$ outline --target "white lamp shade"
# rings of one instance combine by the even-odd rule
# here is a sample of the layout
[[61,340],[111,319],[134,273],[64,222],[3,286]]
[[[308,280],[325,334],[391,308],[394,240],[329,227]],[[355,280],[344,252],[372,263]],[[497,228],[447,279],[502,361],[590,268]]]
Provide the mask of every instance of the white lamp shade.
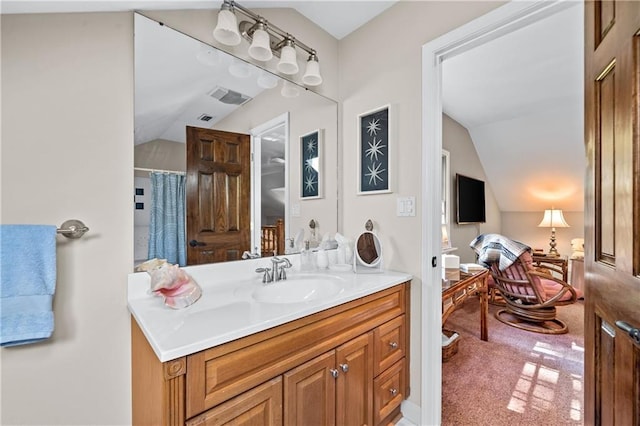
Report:
[[554,209],[548,209],[550,210],[545,210],[543,218],[538,227],[545,227],[558,228],[571,227],[565,220],[563,216],[562,210]]
[[295,48],[292,46],[287,45],[281,48],[281,56],[280,61],[277,66],[277,69],[284,74],[291,75],[297,74],[299,70]]
[[205,44],[201,44],[198,52],[196,56],[197,60],[205,65],[213,67],[220,65],[220,59],[219,52],[211,47]]
[[237,20],[235,15],[232,11],[223,9],[219,11],[217,24],[213,32],[213,37],[220,43],[230,46],[235,46],[241,43],[241,37],[238,28]]
[[251,75],[253,67],[239,60],[235,60],[230,64],[228,69],[230,74],[235,77],[240,78],[247,78]]
[[305,85],[312,86],[316,86],[321,84],[323,80],[320,74],[319,64],[317,60],[309,60],[307,63],[306,70],[302,80]]
[[284,82],[283,80],[283,85],[281,91],[281,95],[284,97],[289,98],[293,98],[298,96],[299,94],[299,90],[296,86],[289,82],[285,80]]
[[266,89],[272,89],[276,87],[278,83],[278,78],[273,75],[270,74],[265,72],[262,72],[259,76],[257,80],[257,83],[259,87]]
[[268,34],[265,30],[261,29],[256,29],[253,34],[252,43],[248,50],[248,54],[253,58],[260,61],[269,61],[273,56],[270,46],[270,39]]

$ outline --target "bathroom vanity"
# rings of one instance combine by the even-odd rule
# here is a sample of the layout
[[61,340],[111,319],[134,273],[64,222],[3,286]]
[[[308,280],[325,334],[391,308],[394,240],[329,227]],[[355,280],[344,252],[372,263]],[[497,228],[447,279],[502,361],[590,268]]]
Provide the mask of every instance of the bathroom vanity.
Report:
[[[161,424],[214,425],[227,423],[277,425],[338,424],[387,424],[400,418],[400,404],[409,394],[409,275],[393,272],[371,274],[337,273],[329,271],[306,274],[294,271],[286,281],[263,284],[258,276],[246,273],[266,261],[258,259],[221,265],[207,265],[185,268],[203,288],[202,299],[184,310],[172,310],[164,306],[161,299],[148,294],[148,277],[143,272],[129,276],[129,309],[132,314],[132,360],[133,424]],[[311,291],[296,292],[296,287]],[[232,281],[220,277],[235,277]]]

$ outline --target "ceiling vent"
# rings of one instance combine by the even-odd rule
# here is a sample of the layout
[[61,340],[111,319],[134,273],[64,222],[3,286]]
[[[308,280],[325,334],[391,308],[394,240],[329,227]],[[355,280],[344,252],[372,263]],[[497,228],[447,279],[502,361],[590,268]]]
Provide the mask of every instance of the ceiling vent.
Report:
[[198,118],[198,120],[202,121],[207,122],[211,121],[214,117],[210,115],[206,114],[201,114]]
[[227,104],[236,105],[241,105],[251,100],[252,98],[248,96],[238,92],[225,88],[217,86],[207,94],[223,103]]

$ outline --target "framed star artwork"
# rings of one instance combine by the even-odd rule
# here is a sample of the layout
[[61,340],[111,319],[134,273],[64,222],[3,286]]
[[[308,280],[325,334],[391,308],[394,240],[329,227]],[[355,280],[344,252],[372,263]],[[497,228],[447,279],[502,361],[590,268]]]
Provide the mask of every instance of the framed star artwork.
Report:
[[323,173],[322,166],[323,132],[321,128],[300,136],[300,175],[301,199],[306,200],[323,198]]
[[390,171],[391,164],[390,153],[390,106],[386,105],[359,115],[358,120],[358,137],[359,141],[358,164],[358,195],[365,195],[391,192]]

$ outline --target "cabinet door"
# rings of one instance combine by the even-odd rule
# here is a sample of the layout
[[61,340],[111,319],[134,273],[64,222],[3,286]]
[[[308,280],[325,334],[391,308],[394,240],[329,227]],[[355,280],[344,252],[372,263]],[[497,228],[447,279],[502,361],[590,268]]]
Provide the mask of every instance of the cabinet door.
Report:
[[280,376],[274,379],[240,395],[186,422],[186,426],[194,426],[199,425],[208,426],[232,424],[236,426],[282,426],[282,380]]
[[367,333],[337,348],[336,357],[339,373],[336,385],[336,406],[337,410],[336,425],[341,426],[364,425],[372,425],[373,405],[373,333]]
[[306,426],[325,425],[330,426],[335,425],[335,396],[336,380],[332,372],[338,373],[335,369],[335,351],[330,351],[284,374],[284,425],[289,426],[295,426],[302,425]]

